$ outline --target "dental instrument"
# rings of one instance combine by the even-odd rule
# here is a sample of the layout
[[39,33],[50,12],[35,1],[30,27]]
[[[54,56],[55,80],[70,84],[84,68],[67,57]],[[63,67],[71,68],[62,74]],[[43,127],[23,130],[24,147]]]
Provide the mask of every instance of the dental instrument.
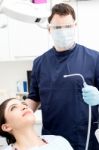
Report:
[[[89,104],[89,111],[88,124],[87,137],[86,141],[85,150],[88,150],[89,142],[90,138],[91,124],[91,115],[92,117],[91,112],[91,106]],[[75,74],[64,75],[63,77],[66,78],[68,77],[79,76],[82,78],[83,82],[83,86],[86,87],[87,85],[83,76],[84,75],[78,74],[75,73]]]
[[46,3],[36,4],[26,0],[0,0],[0,14],[4,14],[9,17],[25,22],[30,23],[34,23],[38,24],[42,23],[46,21],[48,16],[49,16],[50,12],[48,8]]

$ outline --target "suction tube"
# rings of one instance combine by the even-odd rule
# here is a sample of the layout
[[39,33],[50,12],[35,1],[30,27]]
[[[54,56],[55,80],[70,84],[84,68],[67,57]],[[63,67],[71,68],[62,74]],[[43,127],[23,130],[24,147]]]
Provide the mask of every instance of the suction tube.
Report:
[[[89,111],[88,124],[87,137],[86,141],[85,150],[88,150],[89,142],[90,138],[91,124],[91,120],[92,116],[91,111],[91,106],[89,104]],[[69,75],[64,75],[63,77],[65,78],[75,76],[80,76],[82,78],[83,82],[83,86],[86,87],[87,85],[84,78],[81,74],[71,74]]]

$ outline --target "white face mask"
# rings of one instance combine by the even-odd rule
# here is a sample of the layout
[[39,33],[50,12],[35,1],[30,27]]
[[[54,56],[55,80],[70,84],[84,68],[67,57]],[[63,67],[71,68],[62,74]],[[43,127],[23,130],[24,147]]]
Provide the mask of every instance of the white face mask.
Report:
[[68,28],[54,29],[51,33],[51,35],[55,45],[58,49],[58,50],[62,51],[60,50],[66,50],[72,48],[73,44],[74,46],[75,40],[75,29],[73,26],[72,28]]

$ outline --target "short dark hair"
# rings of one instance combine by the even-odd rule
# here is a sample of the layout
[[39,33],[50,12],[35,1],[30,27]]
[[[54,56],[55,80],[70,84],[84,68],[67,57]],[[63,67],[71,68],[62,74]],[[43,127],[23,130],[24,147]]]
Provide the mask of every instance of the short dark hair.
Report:
[[16,98],[10,98],[8,99],[7,99],[3,102],[1,103],[0,108],[0,136],[5,137],[8,144],[8,145],[16,142],[16,140],[13,135],[7,132],[3,131],[1,126],[5,123],[6,123],[5,114],[5,110],[8,103],[10,101]]
[[73,18],[75,21],[76,17],[75,12],[73,8],[71,8],[73,7],[68,4],[62,3],[60,3],[55,5],[52,7],[52,12],[50,16],[48,18],[48,22],[50,23],[54,15],[57,14],[62,16],[69,15],[70,14]]

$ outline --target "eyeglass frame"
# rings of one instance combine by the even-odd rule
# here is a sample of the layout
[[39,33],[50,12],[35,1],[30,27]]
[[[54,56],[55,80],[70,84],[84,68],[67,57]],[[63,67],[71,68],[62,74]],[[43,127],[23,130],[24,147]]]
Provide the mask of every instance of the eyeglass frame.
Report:
[[50,27],[54,29],[56,29],[67,28],[71,28],[75,26],[73,25],[77,24],[74,22],[74,23],[69,25],[68,23],[68,25],[60,26],[55,26],[51,24],[48,24],[48,27]]

